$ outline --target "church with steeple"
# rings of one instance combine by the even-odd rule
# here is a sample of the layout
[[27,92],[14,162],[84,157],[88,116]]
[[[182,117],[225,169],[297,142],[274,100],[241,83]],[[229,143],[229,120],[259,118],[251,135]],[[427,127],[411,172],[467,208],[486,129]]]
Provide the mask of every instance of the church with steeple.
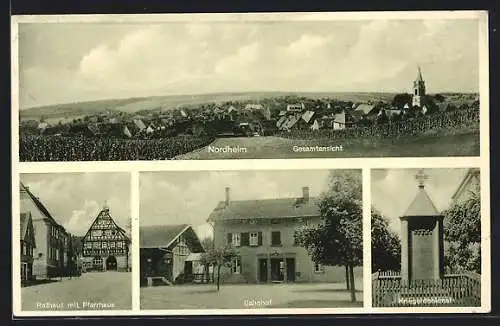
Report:
[[419,65],[418,69],[417,76],[413,83],[413,85],[412,106],[422,108],[426,103],[426,90],[425,83],[423,79],[421,69]]

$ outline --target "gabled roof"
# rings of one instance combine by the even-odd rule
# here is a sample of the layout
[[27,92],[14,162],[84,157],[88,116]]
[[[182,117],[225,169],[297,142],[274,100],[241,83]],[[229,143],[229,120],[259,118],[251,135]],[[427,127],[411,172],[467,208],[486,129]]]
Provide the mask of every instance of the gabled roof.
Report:
[[441,214],[439,213],[431,199],[425,190],[423,186],[420,186],[416,196],[408,208],[404,216],[420,216],[424,217],[429,216],[440,216]]
[[464,177],[461,181],[459,185],[452,196],[452,199],[455,200],[463,189],[466,188],[467,185],[474,175],[479,175],[480,171],[478,168],[469,168],[466,173]]
[[368,114],[373,110],[375,106],[371,104],[368,104],[362,103],[358,105],[355,111],[362,112],[364,114]]
[[313,111],[307,111],[302,115],[302,119],[307,123],[309,123],[312,117],[314,116],[315,112]]
[[259,219],[282,218],[303,217],[320,216],[318,201],[317,197],[311,197],[306,201],[302,198],[280,198],[253,200],[231,201],[228,207],[224,201],[219,202],[216,207],[209,216],[208,221],[239,219]]
[[96,228],[100,224],[106,224],[108,227],[116,229],[119,232],[116,234],[116,238],[122,238],[128,241],[131,241],[125,230],[118,226],[114,220],[111,216],[109,212],[109,207],[104,207],[99,213],[92,223],[84,236],[82,241],[86,241],[89,236],[91,231]]
[[50,213],[47,209],[36,196],[34,196],[28,188],[24,186],[24,185],[21,181],[20,184],[20,193],[25,192],[28,196],[29,200],[31,200],[36,207],[42,214],[44,216],[48,219],[52,221],[53,223],[58,224]]
[[145,129],[146,127],[143,121],[139,119],[134,119],[133,121],[136,127],[140,129],[141,130]]
[[300,119],[300,115],[291,115],[293,116],[289,116],[282,125],[281,127],[284,129],[289,129],[295,125],[299,120]]
[[195,252],[202,252],[204,251],[200,241],[192,227],[188,224],[180,224],[178,225],[164,225],[142,226],[140,228],[139,235],[140,243],[140,248],[170,248],[181,235],[185,234],[190,241],[191,246],[193,247]]
[[279,128],[281,128],[284,123],[287,119],[287,117],[285,116],[281,116],[277,122],[276,121],[276,126]]
[[29,225],[31,222],[31,216],[30,212],[21,212],[20,215],[20,238],[21,240],[25,240],[25,239]]

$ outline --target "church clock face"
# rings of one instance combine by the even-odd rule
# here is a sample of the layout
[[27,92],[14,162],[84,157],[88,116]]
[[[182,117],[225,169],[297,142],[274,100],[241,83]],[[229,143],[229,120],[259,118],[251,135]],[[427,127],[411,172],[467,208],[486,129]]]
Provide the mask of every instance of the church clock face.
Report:
[[127,244],[129,240],[124,231],[117,225],[109,214],[109,210],[105,208],[99,214],[92,224],[82,241],[83,251],[83,256],[98,256],[121,255],[127,255]]

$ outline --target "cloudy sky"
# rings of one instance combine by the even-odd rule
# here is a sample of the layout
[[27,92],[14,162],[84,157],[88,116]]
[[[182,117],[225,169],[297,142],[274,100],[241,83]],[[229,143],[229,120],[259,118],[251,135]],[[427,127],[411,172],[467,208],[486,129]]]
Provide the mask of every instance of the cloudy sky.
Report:
[[75,235],[83,236],[86,232],[107,201],[111,215],[116,223],[130,234],[129,226],[130,216],[130,173],[48,173],[46,174],[22,174],[20,178],[24,185],[29,187],[32,193],[37,196],[57,221],[66,228],[66,230]]
[[209,215],[220,201],[225,201],[225,188],[230,187],[230,200],[245,200],[256,199],[302,197],[302,187],[310,186],[310,196],[318,196],[327,186],[329,171],[321,170],[301,170],[299,171],[242,171],[220,172],[205,171],[199,172],[156,172],[140,173],[140,225],[148,225],[191,224],[201,239],[211,235],[211,227],[205,222]]
[[[372,177],[372,203],[376,209],[388,218],[391,228],[399,234],[400,230],[400,226],[399,217],[404,214],[418,192],[418,184],[415,177],[419,170],[415,169],[376,169],[371,171]],[[428,178],[425,183],[425,190],[434,203],[438,211],[448,208],[451,202],[451,196],[453,195],[466,173],[468,169],[423,169]]]
[[416,74],[417,65],[421,66],[430,92],[456,91],[473,92],[478,90],[478,20],[450,20],[432,19],[428,20],[320,21],[228,22],[191,23],[174,22],[151,25],[146,24],[62,23],[23,23],[19,25],[20,109],[33,106],[113,98],[159,95],[246,91],[379,91],[400,92],[409,91]]

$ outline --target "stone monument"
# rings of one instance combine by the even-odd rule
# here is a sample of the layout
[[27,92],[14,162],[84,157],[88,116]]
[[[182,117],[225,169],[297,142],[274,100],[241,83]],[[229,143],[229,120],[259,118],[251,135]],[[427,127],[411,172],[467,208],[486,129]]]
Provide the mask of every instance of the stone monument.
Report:
[[410,285],[416,281],[424,281],[439,280],[443,278],[444,270],[444,248],[443,225],[443,217],[437,210],[431,199],[425,190],[424,184],[428,177],[420,170],[415,177],[418,183],[418,189],[417,194],[404,215],[400,217],[401,223],[401,278],[403,282]]

